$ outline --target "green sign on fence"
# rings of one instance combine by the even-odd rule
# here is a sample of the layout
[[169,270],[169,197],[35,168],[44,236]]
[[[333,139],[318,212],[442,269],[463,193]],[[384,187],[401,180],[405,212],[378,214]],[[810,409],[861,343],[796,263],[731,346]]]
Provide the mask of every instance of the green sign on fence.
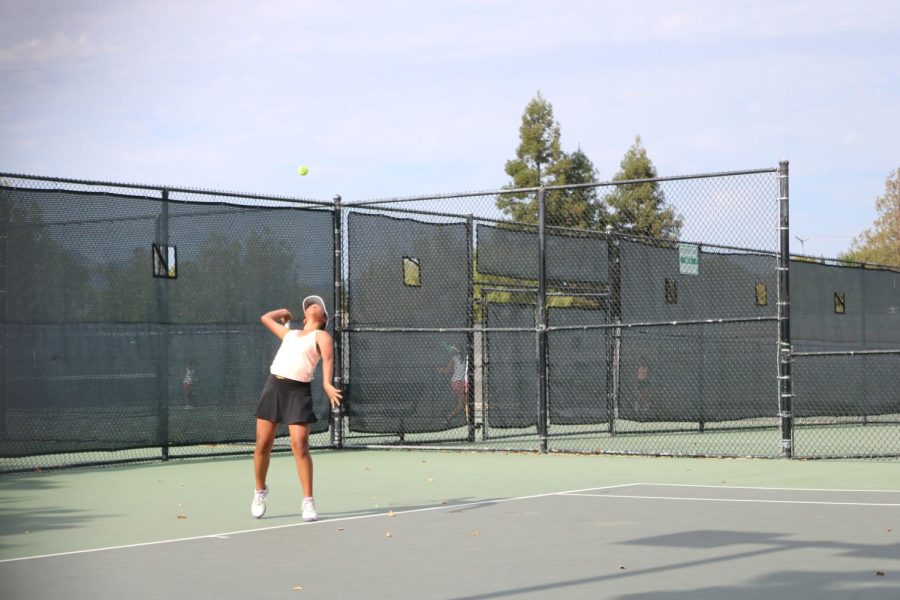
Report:
[[679,244],[679,269],[681,274],[697,275],[699,262],[698,257],[698,246],[691,244]]

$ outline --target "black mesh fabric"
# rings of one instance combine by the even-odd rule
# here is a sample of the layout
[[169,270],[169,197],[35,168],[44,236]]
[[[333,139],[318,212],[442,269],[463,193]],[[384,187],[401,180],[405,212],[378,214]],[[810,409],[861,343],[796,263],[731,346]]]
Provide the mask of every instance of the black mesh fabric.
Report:
[[881,355],[848,355],[804,356],[794,359],[792,372],[795,399],[794,414],[798,417],[836,417],[892,415],[900,421],[900,353]]
[[[468,322],[468,243],[465,223],[438,224],[355,212],[348,216],[349,288],[349,315],[351,327],[370,326],[424,327],[466,327]],[[407,285],[404,275],[404,258],[417,261],[419,273],[418,285]]]
[[[833,266],[794,260],[791,264],[791,336],[795,351],[804,352],[900,349],[900,273],[895,272]],[[835,309],[835,294],[843,295],[844,313],[838,313]]]
[[465,412],[457,409],[458,401],[451,388],[451,374],[447,369],[451,356],[449,348],[454,347],[465,353],[466,337],[463,333],[375,332],[349,333],[349,344],[353,354],[350,363],[350,380],[347,389],[347,410],[349,431],[361,433],[396,434],[435,432],[462,426],[465,422]]
[[[792,372],[795,400],[794,410],[797,417],[825,417],[893,415],[900,417],[900,372],[897,355],[851,355],[853,351],[900,350],[900,272],[833,266],[795,260],[791,262],[791,332],[794,349],[798,352],[844,352],[848,354],[829,356],[800,356],[795,358]],[[843,313],[836,311],[835,294],[842,295]]]
[[619,417],[636,421],[711,422],[744,419],[773,415],[778,391],[775,346],[773,339],[777,332],[774,322],[747,322],[673,327],[640,327],[625,329],[622,335],[622,355],[620,383]]
[[[640,421],[721,421],[771,415],[777,394],[777,330],[771,321],[700,325],[666,325],[625,329],[622,338],[619,417]],[[775,258],[770,256],[700,249],[696,274],[681,273],[677,244],[653,244],[624,240],[620,243],[622,323],[670,323],[685,321],[771,317],[776,314]],[[763,286],[764,293],[757,295],[757,286]]]
[[607,381],[609,368],[608,361],[608,340],[611,330],[602,328],[552,330],[553,327],[605,325],[605,315],[604,311],[573,308],[552,307],[548,311],[548,322],[551,329],[548,333],[548,395],[550,423],[562,425],[593,424],[607,422],[609,417]]
[[[676,246],[665,247],[632,241],[624,240],[620,243],[622,316],[623,323],[769,317],[777,315],[776,296],[776,257],[755,254],[714,252],[701,249],[699,253],[698,275],[680,273],[678,250]],[[757,305],[756,284],[765,285],[767,304]],[[675,302],[670,302],[666,292],[666,280],[675,283]]]
[[[477,228],[478,260],[478,271],[483,274],[537,280],[539,272],[538,236],[534,227],[526,228],[501,227],[479,224]],[[548,280],[558,282],[577,282],[594,283],[607,281],[607,259],[608,245],[605,237],[595,232],[584,232],[554,233],[546,235],[546,267]]]
[[[668,234],[705,242],[690,244],[623,233],[553,227],[567,221],[549,193],[544,257],[546,298],[540,299],[538,227],[495,219],[534,219],[536,193],[516,193],[532,205],[499,207],[494,193],[345,204],[337,216],[329,203],[8,175],[0,178],[0,463],[0,471],[22,470],[21,465],[54,466],[171,456],[246,452],[254,436],[253,411],[279,341],[259,324],[259,315],[274,308],[289,307],[299,328],[301,298],[321,294],[331,310],[340,289],[345,416],[333,438],[346,445],[491,443],[496,448],[543,447],[561,450],[772,457],[789,449],[777,435],[784,388],[792,384],[794,456],[896,456],[900,405],[900,272],[793,259],[790,273],[791,381],[778,379],[778,205],[787,181],[774,170],[668,179],[647,186],[674,213]],[[177,279],[152,277],[151,243],[177,248]],[[328,431],[330,412],[318,369],[313,386],[316,433]],[[547,406],[539,407],[539,340],[547,341]],[[596,200],[639,191],[633,183],[599,185]],[[451,372],[462,357],[471,388],[463,393]],[[546,306],[549,330],[543,335],[536,319],[539,300]],[[548,428],[536,427],[545,407]]]
[[[269,209],[221,204],[190,204],[126,195],[3,188],[2,194],[7,290],[3,316],[4,359],[3,432],[0,453],[4,456],[254,440],[253,411],[278,340],[259,324],[260,314],[285,305],[300,316],[300,303],[305,294],[318,293],[330,304],[333,299],[333,221],[330,211]],[[155,243],[177,247],[177,279],[153,278],[151,246]],[[320,421],[315,431],[327,430],[329,410],[318,368],[314,398]]]
[[527,328],[531,331],[489,331],[485,333],[486,362],[485,367],[485,389],[486,399],[485,418],[486,428],[517,428],[534,427],[538,421],[538,380],[537,339],[534,331],[535,323],[535,309],[532,305],[498,304],[486,304],[486,326],[492,328]]
[[[348,216],[349,267],[348,272],[350,327],[465,328],[469,322],[469,242],[465,223],[434,223],[354,212]],[[451,373],[445,372],[451,357],[450,346],[455,347],[465,361],[466,333],[453,333],[360,331],[349,334],[350,374],[347,402],[350,432],[397,434],[433,432],[452,429],[465,424],[465,412],[457,409],[457,399],[451,389]],[[407,280],[404,259],[416,261],[417,277]]]

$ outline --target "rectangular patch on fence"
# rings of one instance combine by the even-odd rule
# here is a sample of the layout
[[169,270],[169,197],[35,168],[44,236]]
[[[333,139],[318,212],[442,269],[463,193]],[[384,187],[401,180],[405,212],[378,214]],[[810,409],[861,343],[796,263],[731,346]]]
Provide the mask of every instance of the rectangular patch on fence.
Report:
[[176,247],[159,245],[154,243],[152,246],[153,270],[153,276],[159,278],[166,278],[173,279],[177,278],[177,256]]

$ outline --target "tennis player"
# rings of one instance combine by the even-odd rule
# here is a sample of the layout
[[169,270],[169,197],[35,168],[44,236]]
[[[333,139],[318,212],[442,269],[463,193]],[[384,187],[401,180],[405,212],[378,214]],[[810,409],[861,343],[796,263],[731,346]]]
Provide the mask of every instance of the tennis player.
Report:
[[279,423],[286,423],[289,428],[291,446],[304,496],[301,508],[303,521],[314,521],[318,519],[313,496],[313,464],[309,449],[310,426],[318,420],[313,411],[311,395],[311,382],[317,363],[322,360],[323,387],[333,408],[340,405],[341,393],[333,384],[333,339],[325,329],[329,317],[322,297],[312,295],[303,300],[304,321],[302,330],[291,330],[286,324],[293,319],[288,309],[277,309],[262,315],[261,321],[272,333],[283,341],[270,367],[270,374],[266,382],[256,409],[256,443],[254,457],[256,488],[251,507],[251,514],[258,519],[265,514],[269,489],[266,480],[272,448]]
[[457,398],[457,403],[453,410],[447,418],[448,423],[457,415],[464,412],[467,420],[469,417],[469,409],[467,399],[468,384],[467,359],[463,358],[458,348],[454,345],[447,348],[451,353],[451,359],[446,367],[437,369],[438,373],[451,374],[451,390]]

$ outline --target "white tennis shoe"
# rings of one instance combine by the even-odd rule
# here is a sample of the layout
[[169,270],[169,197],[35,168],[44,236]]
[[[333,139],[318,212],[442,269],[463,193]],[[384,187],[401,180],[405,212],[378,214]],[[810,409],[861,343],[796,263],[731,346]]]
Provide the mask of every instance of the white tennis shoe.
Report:
[[267,484],[264,490],[260,491],[255,491],[254,497],[251,506],[251,513],[253,517],[260,518],[265,514],[266,510],[267,496],[269,492],[269,487]]
[[302,519],[307,522],[315,521],[318,520],[318,515],[315,506],[314,500],[311,496],[303,500],[301,508],[302,514]]

